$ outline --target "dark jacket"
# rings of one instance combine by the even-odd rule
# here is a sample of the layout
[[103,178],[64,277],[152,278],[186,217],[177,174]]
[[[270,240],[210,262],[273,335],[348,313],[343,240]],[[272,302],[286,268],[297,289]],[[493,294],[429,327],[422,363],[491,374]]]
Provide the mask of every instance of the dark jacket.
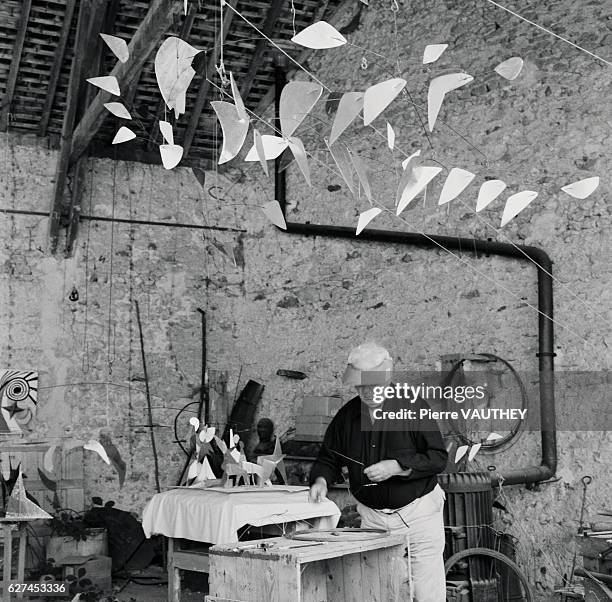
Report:
[[[343,466],[348,468],[350,491],[358,501],[372,509],[399,508],[432,491],[437,482],[436,476],[445,469],[448,457],[440,431],[434,419],[403,420],[398,422],[375,421],[372,429],[368,408],[357,395],[339,410],[327,429],[321,449],[310,473],[311,484],[319,477],[324,477],[329,486],[337,482]],[[363,472],[366,467],[385,459],[396,459],[403,468],[413,470],[408,477],[396,476],[375,485],[363,486],[371,483]],[[397,400],[386,400],[384,410],[404,407],[415,410],[418,417],[420,408],[428,406],[422,399],[411,405]]]

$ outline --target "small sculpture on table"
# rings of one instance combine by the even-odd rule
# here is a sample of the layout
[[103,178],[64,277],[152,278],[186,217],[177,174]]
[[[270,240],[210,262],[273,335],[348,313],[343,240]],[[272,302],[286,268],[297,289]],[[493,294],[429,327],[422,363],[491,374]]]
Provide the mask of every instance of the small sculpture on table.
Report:
[[[215,435],[215,428],[200,424],[198,418],[191,418],[190,423],[193,428],[192,443],[194,451],[193,458],[188,470],[185,485],[193,487],[201,487],[220,486],[224,487],[249,486],[256,486],[260,487],[272,485],[271,476],[277,471],[286,485],[287,481],[283,461],[284,455],[280,446],[280,440],[275,438],[272,443],[272,437],[274,426],[270,419],[262,419],[258,425],[258,431],[260,435],[260,443],[256,448],[262,453],[257,458],[256,462],[247,461],[244,451],[244,445],[239,436],[230,429],[228,445],[220,438]],[[216,478],[207,457],[213,450],[211,445],[213,441],[223,456],[223,474],[220,480]]]

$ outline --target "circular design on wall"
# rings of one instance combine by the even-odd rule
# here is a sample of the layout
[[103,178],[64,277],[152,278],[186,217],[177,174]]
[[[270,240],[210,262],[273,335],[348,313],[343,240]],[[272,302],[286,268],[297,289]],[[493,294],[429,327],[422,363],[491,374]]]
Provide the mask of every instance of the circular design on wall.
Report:
[[4,391],[5,396],[10,400],[16,402],[22,401],[28,397],[30,393],[30,388],[29,384],[25,379],[21,378],[15,378],[8,383]]
[[38,381],[38,372],[8,370],[0,371],[0,432],[19,432],[22,426],[27,426],[33,419],[36,413],[37,405]]

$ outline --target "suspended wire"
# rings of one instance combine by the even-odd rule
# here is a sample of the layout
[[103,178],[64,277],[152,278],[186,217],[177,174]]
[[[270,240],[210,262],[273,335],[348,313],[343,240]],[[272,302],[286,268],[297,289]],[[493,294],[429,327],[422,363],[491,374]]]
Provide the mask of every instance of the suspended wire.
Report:
[[[503,233],[503,237],[515,248],[531,262],[550,277],[563,288],[569,292],[574,298],[578,300],[597,317],[601,319],[607,324],[609,324],[609,320],[605,318],[602,314],[598,313],[594,307],[579,297],[572,289],[546,269],[517,245],[507,236]],[[502,234],[502,230],[497,228],[485,219],[471,207],[462,201],[457,199],[459,203],[471,212],[475,216],[498,234]],[[370,127],[382,138],[386,138],[385,134],[373,126]],[[448,171],[449,167],[439,160],[431,159]],[[407,154],[399,149],[406,157]]]
[[[608,325],[610,321],[601,314],[597,312],[594,307],[582,299],[567,285],[564,282],[557,278],[523,250],[520,246],[516,245],[507,235],[503,234],[503,236],[508,242],[537,267],[549,276],[563,288],[569,292],[574,298],[578,300],[597,317],[601,319]],[[498,234],[502,234],[502,230],[497,228],[485,219],[471,207],[461,200],[457,199],[460,204],[486,225]],[[373,126],[370,127],[382,138],[386,138],[385,134]],[[431,159],[437,163],[449,172],[449,167],[444,163],[435,159]],[[398,149],[404,156],[408,156],[404,151]]]
[[[332,90],[289,55],[272,40],[264,34],[252,23],[238,11],[228,4],[227,5],[250,26],[287,57],[302,70],[329,92]],[[463,260],[460,255],[454,253],[423,232],[419,233],[472,269],[477,273],[486,278],[523,303],[522,298],[514,293],[509,289],[498,283],[485,273],[478,270]],[[526,301],[525,304],[547,318],[557,325],[583,340],[584,342],[589,343],[588,339],[578,334],[574,330],[545,314],[541,310]],[[258,115],[248,109],[246,110],[259,121],[271,127],[274,131],[282,136],[281,132]],[[532,262],[552,277],[552,275],[536,262],[533,258],[528,257]],[[220,90],[220,93],[229,95],[210,80],[208,80],[213,86]],[[377,134],[386,139],[386,136],[374,127],[370,126]],[[326,169],[330,169],[329,166],[320,162],[312,155],[308,153],[314,160],[322,164]],[[392,214],[390,210],[385,207],[381,207],[382,210]],[[463,138],[466,142],[472,146],[471,143],[457,132],[455,132]],[[409,223],[404,219],[400,217],[400,220],[407,224]],[[480,150],[474,147],[479,153],[486,157]],[[437,160],[437,162],[448,170],[446,166]],[[416,108],[416,103],[411,102]],[[517,249],[519,247],[513,244]],[[553,277],[557,282],[559,281]]]
[[486,1],[531,25],[547,33],[598,60],[612,67],[612,62],[607,60],[577,44],[542,26],[537,23],[530,20],[493,0],[486,0]]
[[[511,245],[519,251],[536,266],[567,290],[586,307],[592,311],[597,316],[607,322],[606,318],[599,314],[588,304],[575,293],[564,283],[553,275],[506,236],[504,235]],[[534,309],[539,313],[549,318],[553,323],[570,332],[579,338],[588,343],[589,341],[568,327],[564,325],[557,320],[551,318],[534,306],[526,302],[528,306]],[[336,172],[325,163],[318,160],[313,154],[308,152],[307,154],[316,162],[333,173],[337,176],[342,177],[342,174]],[[259,121],[269,126],[278,134],[282,136],[281,132],[251,110],[246,110]],[[480,219],[499,234],[500,230],[485,220],[466,204],[462,202],[465,207],[471,211]],[[375,131],[380,137],[386,139],[386,135],[375,127],[370,125],[371,129]],[[461,260],[461,254],[457,255],[444,247],[440,247]],[[432,159],[437,163],[443,167],[448,171],[449,167],[440,161]],[[478,274],[483,275],[492,282],[497,283],[485,274],[473,268]],[[517,299],[523,301],[519,296],[513,293],[508,289],[504,289]],[[229,95],[210,80],[207,80],[223,93]],[[418,232],[434,242],[436,242],[423,232]],[[404,156],[408,156],[406,152],[398,149]],[[408,225],[408,222],[401,217],[399,219]],[[381,207],[385,211],[392,213],[387,208]]]
[[296,21],[296,10],[294,2],[294,0],[291,0],[292,21],[293,36],[295,37],[296,35],[296,29],[295,25]]
[[590,304],[584,300],[578,295],[566,284],[547,270],[527,253],[518,245],[515,244],[507,235],[503,234],[502,230],[497,228],[466,203],[458,199],[456,199],[463,207],[473,212],[473,215],[499,235],[501,234],[505,240],[506,240],[523,255],[537,267],[550,277],[554,281],[565,290],[569,292],[573,298],[579,301],[587,309],[591,311],[594,315],[602,320],[609,326],[610,320],[601,314]]
[[[410,102],[413,106],[416,115],[430,147],[433,152],[435,151],[431,138],[428,132],[418,107],[415,103],[409,90],[406,87],[401,91],[408,96]],[[400,52],[398,40],[397,13],[396,9],[391,11],[393,15],[394,29],[394,37],[396,53],[396,65],[398,77],[401,77]]]
[[[112,375],[112,369],[115,357],[114,348],[114,326],[112,320],[113,296],[113,281],[114,241],[115,221],[114,223],[116,204],[116,180],[117,162],[114,160],[113,165],[112,204],[112,217],[110,243],[109,285],[108,300],[108,314],[107,337],[107,353],[108,373]],[[112,342],[113,352],[111,357],[111,338]],[[113,334],[111,337],[111,331]]]
[[309,71],[282,48],[266,35],[255,25],[237,10],[224,0],[221,0],[224,4],[234,12],[238,16],[242,19],[260,35],[265,39],[284,55],[299,68],[311,77],[315,81],[321,85],[328,93],[333,91],[323,83],[313,74]]
[[[484,272],[478,269],[458,255],[437,241],[423,231],[416,230],[416,232],[458,260],[467,267],[494,284],[499,288],[549,320],[554,324],[569,332],[586,343],[595,346],[590,341],[569,327],[541,311],[540,309],[526,301],[520,296],[501,284]],[[270,124],[251,110],[247,109],[245,110],[259,121],[271,128],[278,134],[282,135],[280,131],[274,126]],[[310,153],[306,153],[317,163],[337,176],[342,178],[342,174],[337,172]],[[376,205],[383,211],[393,215],[402,222],[412,227],[412,224],[400,216],[395,216],[394,212],[383,206]],[[212,85],[223,93],[229,95],[212,81],[208,80]],[[381,133],[375,128],[371,128],[376,132]]]
[[[90,248],[91,226],[92,223],[90,219],[87,226],[87,235],[85,249],[85,280],[84,319],[83,342],[83,355],[81,369],[83,373],[89,372],[90,365],[88,333],[89,317],[89,270]],[[92,164],[90,170],[89,210],[91,210],[93,199],[93,193],[94,171]],[[94,273],[95,271],[95,262],[94,264]]]

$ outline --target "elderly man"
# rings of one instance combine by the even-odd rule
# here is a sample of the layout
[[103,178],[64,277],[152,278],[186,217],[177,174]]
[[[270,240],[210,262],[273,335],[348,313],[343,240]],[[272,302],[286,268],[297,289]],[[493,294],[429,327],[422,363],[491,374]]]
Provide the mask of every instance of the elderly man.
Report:
[[420,399],[413,403],[406,400],[386,399],[381,403],[374,390],[391,384],[393,361],[387,350],[375,343],[364,343],[350,352],[343,382],[354,385],[359,394],[341,408],[328,427],[317,459],[310,473],[310,501],[317,502],[326,496],[328,486],[338,481],[342,466],[347,466],[351,492],[358,502],[357,509],[362,519],[362,527],[383,529],[409,535],[413,593],[416,602],[442,602],[446,601],[443,555],[445,541],[443,520],[444,492],[437,483],[436,475],[445,469],[447,454],[438,425],[432,420],[404,420],[400,426],[376,420],[374,410],[405,407],[416,410],[416,417],[426,404]]

